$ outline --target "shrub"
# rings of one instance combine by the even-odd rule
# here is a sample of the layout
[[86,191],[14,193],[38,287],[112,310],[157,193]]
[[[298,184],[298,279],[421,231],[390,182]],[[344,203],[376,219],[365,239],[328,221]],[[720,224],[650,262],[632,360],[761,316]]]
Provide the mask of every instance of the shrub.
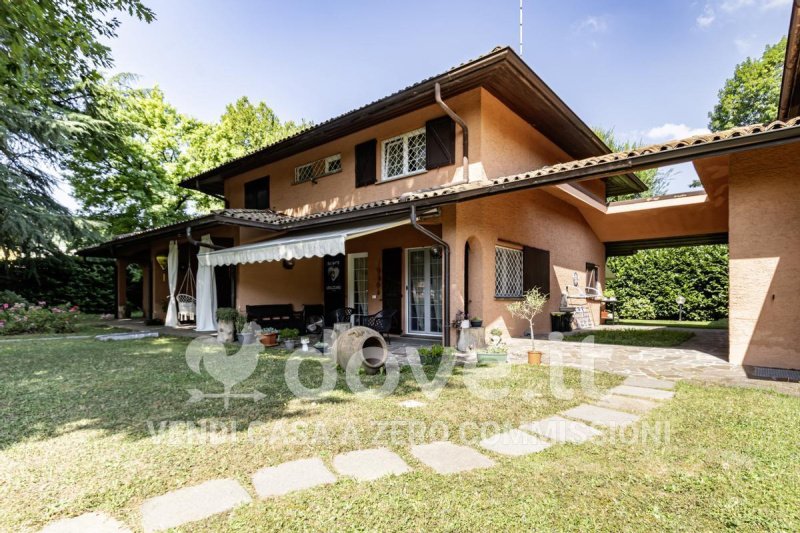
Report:
[[67,333],[74,332],[78,315],[78,307],[68,305],[47,307],[46,302],[39,302],[39,305],[29,305],[18,303],[11,305],[3,303],[0,309],[0,335],[30,334],[37,333]]
[[623,301],[619,311],[622,318],[629,319],[652,320],[656,318],[656,309],[652,303],[645,298],[639,297],[635,297]]
[[289,340],[298,338],[299,334],[299,330],[295,328],[285,328],[280,330],[280,338],[283,340]]
[[21,304],[30,304],[27,300],[18,294],[10,290],[0,290],[0,305],[5,303],[11,306],[18,303]]

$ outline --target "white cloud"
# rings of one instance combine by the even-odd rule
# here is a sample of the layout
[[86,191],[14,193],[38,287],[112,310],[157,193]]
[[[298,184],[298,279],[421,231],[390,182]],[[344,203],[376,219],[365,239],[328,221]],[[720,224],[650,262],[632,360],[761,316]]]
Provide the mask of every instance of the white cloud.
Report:
[[645,133],[646,137],[654,141],[678,139],[709,133],[708,129],[704,127],[700,128],[693,128],[685,124],[664,123],[663,125],[652,128]]
[[734,39],[734,43],[736,48],[740,55],[747,55],[755,51],[755,45],[756,37],[754,34],[749,37],[741,37]]
[[606,17],[602,16],[588,16],[575,25],[576,31],[580,32],[585,31],[596,33],[606,32],[608,26]]
[[705,28],[711,25],[714,21],[716,17],[713,9],[710,4],[706,4],[703,11],[696,19],[697,26],[701,28]]
[[752,6],[755,0],[725,0],[720,4],[720,8],[724,11],[729,13],[737,11],[744,7]]
[[780,8],[788,6],[791,4],[792,0],[762,0],[761,5],[762,10],[768,10]]

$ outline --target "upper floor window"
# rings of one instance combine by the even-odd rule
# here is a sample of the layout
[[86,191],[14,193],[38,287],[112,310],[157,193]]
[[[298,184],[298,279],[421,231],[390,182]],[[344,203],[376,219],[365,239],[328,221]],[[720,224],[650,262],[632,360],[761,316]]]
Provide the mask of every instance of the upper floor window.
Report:
[[423,128],[383,141],[382,146],[382,179],[386,180],[415,174],[426,171],[426,129]]
[[332,156],[314,161],[310,163],[299,166],[295,168],[294,184],[296,184],[314,180],[318,178],[342,171],[341,158],[341,154],[337,154]]
[[270,208],[270,178],[268,176],[263,178],[250,181],[244,184],[245,196],[244,205],[245,209],[259,209],[261,210]]

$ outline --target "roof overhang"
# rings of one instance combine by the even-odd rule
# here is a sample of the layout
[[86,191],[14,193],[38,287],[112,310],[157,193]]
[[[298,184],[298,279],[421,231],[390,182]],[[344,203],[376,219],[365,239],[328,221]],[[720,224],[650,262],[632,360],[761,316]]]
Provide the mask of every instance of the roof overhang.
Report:
[[791,15],[787,40],[787,46],[783,73],[778,115],[778,120],[785,120],[800,115],[800,0],[794,0]]
[[[439,82],[445,99],[479,87],[487,90],[572,157],[578,159],[611,153],[609,149],[594,133],[512,49],[505,47],[436,76],[420,82],[394,94],[305,130],[274,144],[183,181],[180,186],[216,195],[224,194],[224,180],[252,169],[275,162],[317,146],[434,104],[434,85]],[[634,174],[607,177],[607,196],[644,191],[647,187]]]

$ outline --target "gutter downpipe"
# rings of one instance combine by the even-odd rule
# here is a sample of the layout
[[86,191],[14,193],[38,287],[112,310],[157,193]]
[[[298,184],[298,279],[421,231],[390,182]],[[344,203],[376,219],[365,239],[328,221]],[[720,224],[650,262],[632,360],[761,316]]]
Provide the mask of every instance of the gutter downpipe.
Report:
[[410,223],[415,229],[441,245],[443,249],[444,273],[443,277],[444,281],[443,302],[442,337],[442,345],[446,347],[450,346],[449,322],[450,310],[450,248],[447,242],[426,228],[420,225],[417,220],[417,213],[415,205],[411,205],[410,214]]
[[196,247],[200,247],[209,248],[213,250],[217,250],[226,249],[225,246],[218,245],[211,243],[207,243],[195,240],[192,236],[191,227],[187,225],[186,229],[185,236],[189,243]]
[[447,105],[441,98],[441,90],[440,85],[437,81],[434,86],[435,98],[436,101],[449,117],[459,125],[462,131],[463,151],[463,171],[462,182],[469,183],[468,131],[468,128],[465,121],[451,109]]

